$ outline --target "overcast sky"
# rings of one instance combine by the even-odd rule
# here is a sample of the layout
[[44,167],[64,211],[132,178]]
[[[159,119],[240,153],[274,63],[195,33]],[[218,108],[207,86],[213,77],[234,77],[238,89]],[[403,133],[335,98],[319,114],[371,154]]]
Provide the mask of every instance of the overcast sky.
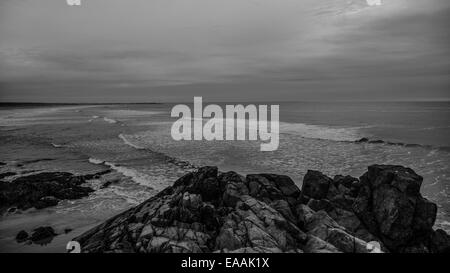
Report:
[[192,101],[192,96],[201,95],[207,100],[245,101],[318,100],[444,100],[450,99],[450,39],[449,34],[450,0],[382,0],[380,5],[376,5],[380,0],[83,0],[80,7],[69,7],[64,0],[0,0],[0,101],[83,102],[174,101]]

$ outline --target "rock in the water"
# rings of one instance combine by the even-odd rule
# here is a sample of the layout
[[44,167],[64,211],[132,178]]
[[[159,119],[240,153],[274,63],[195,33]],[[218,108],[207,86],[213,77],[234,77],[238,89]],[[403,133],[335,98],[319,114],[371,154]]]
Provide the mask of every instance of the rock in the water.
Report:
[[21,177],[16,179],[11,182],[0,182],[0,208],[4,208],[10,206],[16,206],[20,209],[27,209],[33,207],[38,208],[42,208],[56,205],[58,200],[69,199],[69,200],[83,198],[94,190],[88,187],[81,186],[85,181],[84,177],[80,176],[76,176],[70,173],[62,172],[45,172],[37,174]]
[[354,141],[357,143],[365,143],[369,141],[369,139],[364,137],[365,138],[362,138],[358,140]]
[[29,235],[26,231],[22,230],[16,235],[16,241],[19,243],[24,242],[24,241],[28,240],[29,236]]
[[65,228],[64,231],[65,235],[66,234],[70,233],[73,229],[71,228]]
[[30,239],[31,239],[31,241],[35,243],[39,243],[42,241],[50,240],[55,236],[57,235],[52,227],[46,226],[42,227],[39,227],[33,230],[33,232]]

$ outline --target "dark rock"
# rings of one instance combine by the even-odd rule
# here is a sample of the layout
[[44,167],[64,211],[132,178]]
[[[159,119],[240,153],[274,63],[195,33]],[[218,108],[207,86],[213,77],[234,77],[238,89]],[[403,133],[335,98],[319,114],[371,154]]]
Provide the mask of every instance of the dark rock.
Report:
[[337,175],[336,175],[333,180],[333,182],[335,186],[342,185],[345,187],[350,189],[351,188],[359,183],[359,179],[348,175],[347,176]]
[[369,141],[369,139],[364,137],[365,138],[362,138],[358,140],[354,141],[357,143],[364,143]]
[[6,163],[2,162],[0,162],[0,166],[3,166],[8,165]]
[[441,229],[438,229],[432,233],[431,238],[431,250],[436,253],[450,253],[450,235],[448,235],[445,231]]
[[422,145],[418,144],[406,144],[403,146],[408,147],[422,147]]
[[65,228],[64,231],[65,235],[66,234],[70,233],[73,229],[69,228]]
[[431,230],[436,214],[436,206],[419,195],[421,178],[409,169],[397,166],[371,166],[360,180],[347,176],[338,176],[333,180],[319,172],[309,171],[303,183],[303,191],[299,190],[288,176],[269,174],[255,174],[244,177],[234,172],[221,173],[214,167],[203,167],[178,179],[174,184],[141,204],[114,217],[74,239],[80,243],[83,252],[142,252],[185,253],[208,252],[235,253],[276,253],[280,252],[303,253],[327,253],[331,252],[366,253],[372,251],[367,242],[377,241],[384,250],[396,252],[443,252],[448,250],[449,244],[448,235],[443,231]]
[[253,174],[251,175],[247,175],[246,179],[246,183],[248,188],[249,195],[257,199],[267,203],[278,200],[284,200],[288,202],[292,207],[296,202],[301,192],[292,180],[287,176],[282,175],[266,174]]
[[118,179],[114,179],[116,180],[110,180],[103,183],[100,187],[100,189],[104,189],[107,188],[113,184],[115,184],[121,181]]
[[333,181],[333,180],[320,172],[311,170],[308,170],[304,178],[301,192],[302,194],[314,199],[318,199],[318,200],[326,198],[330,185]]
[[108,187],[112,184],[112,181],[108,181],[104,183],[100,186],[100,189],[104,189]]
[[25,242],[27,239],[28,241],[29,235],[26,231],[22,230],[16,235],[16,241],[19,243]]
[[[306,235],[298,228],[287,199],[299,197],[300,191],[292,187],[294,183],[286,177],[267,174],[249,176],[245,179],[236,173],[230,172],[218,175],[216,168],[207,167],[182,177],[170,187],[142,204],[119,215],[75,239],[81,244],[84,252],[210,252],[218,251],[235,252],[301,252],[301,247],[306,241]],[[252,194],[258,198],[250,196],[249,183],[254,188]],[[213,193],[204,191],[203,186],[213,191]],[[270,200],[270,203],[264,203],[261,199]]]
[[374,165],[368,167],[368,172],[361,177],[361,181],[363,185],[353,206],[354,211],[370,232],[381,238],[386,246],[392,251],[398,251],[408,246],[416,238],[424,234],[430,233],[435,220],[437,208],[436,205],[423,198],[420,194],[420,188],[422,181],[422,177],[416,174],[413,170],[401,166],[381,165]]
[[40,209],[52,206],[56,206],[59,202],[59,199],[58,199],[53,196],[45,196],[47,197],[43,197],[37,201],[34,205],[34,206],[36,209]]
[[107,170],[102,171],[92,174],[83,175],[83,178],[86,180],[98,179],[102,176],[106,174],[111,173],[112,171],[111,169],[107,169]]
[[211,167],[207,166],[201,168],[196,172],[192,178],[192,182],[188,187],[187,191],[191,193],[197,193],[201,195],[204,201],[211,201],[215,200],[216,201],[220,199],[221,195],[220,187],[219,182],[217,178],[218,171],[217,167]]
[[373,144],[381,144],[385,142],[382,140],[370,140],[372,141],[368,141],[368,143]]
[[315,211],[325,210],[326,212],[333,210],[334,208],[330,201],[326,199],[317,200],[315,199],[310,199],[307,205],[312,209]]
[[229,172],[222,174],[218,177],[220,188],[223,192],[222,198],[224,206],[230,207],[234,207],[240,199],[240,196],[248,194],[248,190],[245,184],[245,179],[237,173],[233,172]]
[[307,242],[303,250],[304,250],[305,253],[338,253],[340,252],[336,247],[325,241],[315,236],[309,235],[308,238]]
[[3,178],[16,175],[18,173],[12,172],[7,172],[5,173],[1,173],[0,175],[0,179],[4,179]]
[[81,176],[74,176],[73,174],[64,172],[45,172],[41,173],[22,177],[16,179],[11,182],[0,182],[0,208],[3,208],[11,206],[16,206],[20,209],[27,209],[32,207],[41,208],[57,205],[57,200],[70,199],[68,200],[78,199],[86,196],[94,190],[90,188],[81,186],[86,180]]
[[41,243],[41,241],[45,241],[50,240],[55,236],[57,235],[52,227],[46,226],[42,227],[39,227],[33,230],[33,232],[30,239],[31,239],[32,242],[37,243]]

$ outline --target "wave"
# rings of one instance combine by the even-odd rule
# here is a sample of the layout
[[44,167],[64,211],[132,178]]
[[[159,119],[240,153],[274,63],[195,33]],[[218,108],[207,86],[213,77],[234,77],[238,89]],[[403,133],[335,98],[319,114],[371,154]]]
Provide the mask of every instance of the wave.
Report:
[[122,118],[137,117],[144,116],[148,116],[160,114],[165,113],[161,111],[153,111],[133,110],[125,110],[121,109],[119,110],[108,110],[102,111],[106,114],[105,115]]
[[53,143],[50,144],[55,148],[61,148],[65,146],[63,145]]
[[145,149],[145,148],[134,144],[127,139],[123,134],[120,134],[118,137],[123,140],[123,142],[127,145],[139,150],[141,150]]
[[302,123],[294,123],[280,122],[280,133],[299,135],[300,137],[312,139],[316,139],[338,141],[355,141],[361,138],[360,129],[366,128],[368,127],[336,127],[316,125],[310,125]]
[[100,165],[104,165],[127,177],[131,178],[134,182],[143,186],[150,187],[155,190],[159,190],[160,189],[155,189],[153,184],[152,186],[150,183],[151,179],[147,176],[146,175],[141,173],[136,170],[131,168],[118,165],[107,161],[103,161],[95,158],[89,158],[89,162],[93,164]]
[[109,124],[114,124],[118,122],[117,120],[105,117],[102,119],[106,122],[111,123]]
[[[354,127],[338,127],[319,125],[313,125],[301,123],[278,122],[279,132],[283,134],[288,134],[297,135],[304,138],[328,140],[337,141],[356,141],[362,137],[362,135],[359,131],[362,129],[371,127],[372,126]],[[248,119],[235,119],[224,118],[223,120],[224,132],[229,128],[233,129],[238,128],[244,128],[248,129]],[[181,119],[193,122],[191,121],[201,120],[206,121],[210,119],[204,118],[206,119],[187,117]],[[268,120],[266,125],[270,127],[272,122]],[[240,123],[244,120],[246,123]]]
[[397,146],[401,146],[409,148],[422,148],[431,149],[432,151],[433,152],[428,155],[432,155],[437,151],[443,151],[450,152],[450,147],[446,146],[438,146],[419,144],[410,143],[396,142],[387,141],[380,139],[372,140],[366,137],[364,137],[360,139],[352,142],[359,144],[377,144],[382,145]]
[[187,161],[184,161],[168,155],[164,153],[155,151],[151,149],[144,147],[139,146],[131,142],[125,135],[121,134],[118,136],[125,144],[138,150],[145,150],[152,153],[153,154],[160,157],[168,163],[170,163],[184,169],[195,169],[199,167]]

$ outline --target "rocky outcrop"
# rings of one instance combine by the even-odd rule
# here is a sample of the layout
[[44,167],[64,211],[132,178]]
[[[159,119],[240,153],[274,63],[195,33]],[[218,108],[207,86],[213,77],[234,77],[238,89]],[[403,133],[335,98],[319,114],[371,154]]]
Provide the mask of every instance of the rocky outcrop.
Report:
[[64,172],[45,172],[37,174],[21,177],[16,179],[11,182],[4,182],[0,181],[0,209],[3,209],[14,206],[20,209],[27,209],[33,207],[39,209],[56,205],[60,200],[67,199],[78,199],[86,196],[94,190],[92,189],[81,185],[88,179],[90,179],[96,175],[80,176],[76,176],[70,173]]
[[409,252],[420,252],[429,250],[433,232],[432,228],[436,218],[437,206],[421,196],[420,189],[423,178],[417,174],[411,169],[400,166],[393,166],[375,165],[369,167],[368,172],[361,177],[361,189],[353,205],[353,210],[361,220],[368,228],[371,233],[379,236],[388,248],[394,251]]
[[21,243],[25,242],[29,244],[33,243],[42,245],[51,242],[53,238],[57,235],[53,228],[49,226],[44,226],[36,228],[32,231],[31,237],[26,231],[22,230],[16,235],[16,241],[17,243]]
[[[288,176],[271,174],[254,174],[244,177],[234,172],[219,173],[216,167],[203,167],[178,179],[174,184],[138,206],[122,213],[74,239],[81,244],[83,252],[165,252],[225,252],[242,253],[255,252],[332,253],[336,252],[363,253],[374,251],[373,245],[380,245],[383,251],[398,252],[444,252],[449,250],[449,236],[442,230],[433,231],[432,227],[436,216],[436,206],[422,197],[419,192],[422,178],[409,169],[398,166],[376,166],[369,166],[368,172],[359,179],[349,176],[337,176],[332,179],[317,171],[307,171],[301,191]],[[373,241],[379,242],[367,245]]]

